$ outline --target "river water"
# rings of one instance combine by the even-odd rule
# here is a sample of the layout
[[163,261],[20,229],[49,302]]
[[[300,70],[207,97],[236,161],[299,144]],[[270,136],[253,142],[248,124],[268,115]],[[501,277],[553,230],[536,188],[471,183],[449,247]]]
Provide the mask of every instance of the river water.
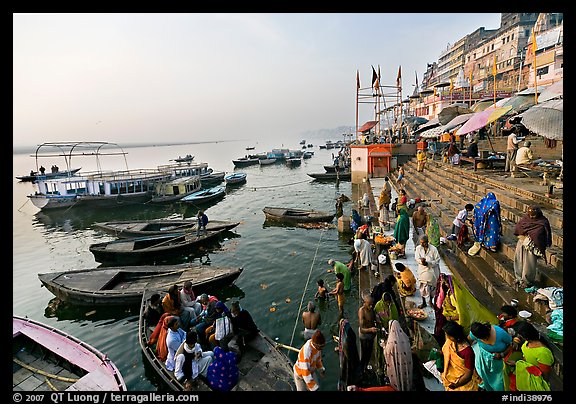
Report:
[[[242,221],[234,231],[237,235],[221,243],[220,247],[203,257],[188,259],[197,262],[209,258],[212,265],[244,267],[244,271],[233,286],[222,289],[216,293],[221,300],[240,299],[242,306],[250,312],[258,325],[264,332],[279,342],[299,348],[303,343],[301,313],[315,293],[317,279],[323,278],[331,290],[335,284],[334,274],[327,273],[329,257],[346,262],[350,256],[346,238],[339,235],[335,221],[330,229],[309,229],[265,225],[264,206],[284,206],[298,208],[310,208],[333,212],[336,197],[343,193],[351,197],[351,182],[316,182],[306,173],[324,172],[323,165],[330,164],[333,150],[319,149],[318,145],[326,140],[307,139],[316,155],[303,161],[302,166],[290,168],[282,164],[262,167],[254,166],[235,170],[231,160],[245,155],[247,146],[255,146],[254,153],[282,147],[299,150],[298,139],[281,144],[275,139],[259,140],[123,148],[128,154],[126,158],[130,169],[153,168],[179,156],[193,154],[196,162],[207,162],[216,171],[241,171],[247,173],[247,183],[228,190],[225,198],[206,208],[207,215],[214,219]],[[145,367],[137,338],[138,308],[73,307],[55,304],[55,297],[42,286],[37,275],[44,272],[92,268],[99,266],[88,249],[91,244],[114,239],[90,227],[94,222],[112,220],[193,217],[197,209],[174,204],[163,206],[142,205],[89,211],[78,208],[55,212],[41,212],[25,197],[35,190],[31,183],[23,183],[13,179],[13,314],[31,318],[58,328],[92,345],[109,356],[119,368],[130,391],[163,390],[161,382]],[[323,352],[327,376],[321,380],[321,390],[336,390],[339,371],[338,356],[334,351],[336,344],[331,339]],[[322,324],[320,328],[326,336],[337,335],[337,304],[332,300],[326,307],[321,307]],[[28,154],[13,154],[13,176],[26,174],[35,168],[35,159]],[[358,284],[354,282],[346,304],[345,314],[355,328],[357,324]],[[83,157],[72,162],[73,167],[82,166],[82,171],[96,169],[96,161]],[[102,166],[104,170],[125,169],[124,159],[119,158]],[[63,160],[55,158],[40,161],[46,167],[56,164],[62,169],[65,165]],[[348,203],[344,205],[344,213],[349,215],[350,207]],[[295,353],[287,351],[293,361]]]

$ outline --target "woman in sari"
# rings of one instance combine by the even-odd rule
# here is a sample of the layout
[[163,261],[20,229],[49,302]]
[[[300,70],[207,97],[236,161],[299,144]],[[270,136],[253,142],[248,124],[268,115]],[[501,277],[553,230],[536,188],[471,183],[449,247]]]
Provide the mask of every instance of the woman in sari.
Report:
[[407,267],[403,264],[399,262],[395,263],[396,270],[395,275],[397,279],[397,285],[400,296],[404,297],[411,296],[415,295],[417,281],[411,269]]
[[359,355],[356,343],[356,335],[348,320],[343,318],[339,322],[339,336],[338,345],[340,369],[340,374],[338,382],[338,391],[346,391],[347,386],[354,385],[361,381],[362,372]]
[[470,327],[470,333],[468,337],[472,345],[475,355],[475,368],[482,381],[479,387],[486,391],[504,391],[503,374],[503,359],[511,348],[512,338],[508,333],[498,326],[492,325],[488,322],[484,323],[477,322],[473,322]]
[[397,391],[413,391],[413,360],[410,340],[408,336],[402,329],[399,322],[395,319],[389,320],[389,331],[384,350],[384,355],[386,363],[386,373],[389,378],[391,386]]
[[502,232],[500,204],[493,192],[490,192],[476,204],[473,212],[474,220],[475,242],[481,244],[479,245],[491,251],[495,252],[500,240]]
[[362,219],[360,215],[356,209],[352,209],[351,217],[350,226],[353,232],[356,233],[357,229],[361,226],[362,226]]
[[395,226],[393,236],[398,244],[398,247],[393,248],[398,252],[398,257],[405,256],[405,245],[409,238],[410,228],[410,221],[408,213],[406,206],[399,207],[399,214]]
[[546,248],[552,245],[552,236],[550,224],[548,220],[543,214],[540,208],[536,206],[530,206],[525,216],[524,216],[516,223],[514,234],[518,236],[514,259],[514,270],[516,282],[523,288],[528,288],[534,286],[537,272],[537,259],[540,257],[546,261]]
[[454,321],[448,321],[444,324],[443,329],[445,336],[445,341],[442,347],[443,363],[442,381],[446,391],[477,391],[480,381],[480,379],[474,368],[475,360],[475,355],[467,338],[463,327]]
[[550,386],[547,378],[552,368],[554,361],[554,357],[551,351],[541,339],[539,333],[531,323],[525,321],[521,321],[516,323],[513,327],[517,333],[524,341],[521,347],[523,358],[515,361],[509,359],[508,364],[515,367],[515,383],[517,391],[550,391]]

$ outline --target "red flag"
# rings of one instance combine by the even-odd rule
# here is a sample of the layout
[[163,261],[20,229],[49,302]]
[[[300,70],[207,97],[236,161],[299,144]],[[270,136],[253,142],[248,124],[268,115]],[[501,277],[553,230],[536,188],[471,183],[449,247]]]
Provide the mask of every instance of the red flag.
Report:
[[378,77],[375,70],[373,66],[372,67],[372,72],[373,70],[372,79],[372,86],[373,88],[377,88],[378,81]]
[[360,88],[360,84],[359,73],[357,69],[357,76],[356,74],[357,84],[357,90],[361,89]]
[[397,79],[397,86],[400,91],[401,91],[402,86],[401,83],[401,66],[399,66],[398,74]]

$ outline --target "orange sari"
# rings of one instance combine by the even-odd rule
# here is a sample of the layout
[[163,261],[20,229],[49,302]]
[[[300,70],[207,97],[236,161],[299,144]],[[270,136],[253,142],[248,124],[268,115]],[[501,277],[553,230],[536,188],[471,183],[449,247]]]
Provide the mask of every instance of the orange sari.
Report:
[[478,391],[478,386],[481,380],[474,369],[472,377],[469,382],[462,386],[452,389],[447,386],[453,383],[457,383],[464,375],[468,370],[465,366],[465,360],[458,355],[456,351],[457,347],[456,343],[448,339],[447,338],[442,348],[444,360],[444,370],[442,373],[443,384],[446,391]]

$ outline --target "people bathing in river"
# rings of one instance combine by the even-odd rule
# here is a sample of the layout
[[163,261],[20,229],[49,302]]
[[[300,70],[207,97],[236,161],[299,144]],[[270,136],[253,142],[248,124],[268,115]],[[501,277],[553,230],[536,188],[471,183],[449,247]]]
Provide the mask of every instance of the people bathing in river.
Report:
[[337,282],[334,289],[327,294],[331,295],[336,297],[339,311],[339,319],[343,318],[344,314],[344,305],[345,301],[344,288],[344,274],[341,272],[336,273]]
[[315,294],[315,299],[322,300],[320,301],[327,300],[328,298],[328,291],[325,286],[324,284],[324,280],[322,279],[318,279],[317,282],[317,291]]
[[341,273],[344,275],[343,284],[344,282],[344,291],[348,291],[351,290],[351,272],[348,266],[341,262],[330,258],[327,262],[332,269],[327,270],[330,272]]
[[359,323],[358,332],[360,343],[360,361],[361,369],[364,371],[369,363],[373,351],[374,343],[378,330],[376,326],[376,317],[374,311],[374,302],[370,294],[365,294],[363,297],[363,305],[358,310],[358,321]]
[[309,301],[307,305],[307,311],[302,312],[302,319],[304,327],[303,335],[305,339],[310,339],[318,327],[321,323],[321,316],[319,312],[316,312],[316,307],[313,301]]

